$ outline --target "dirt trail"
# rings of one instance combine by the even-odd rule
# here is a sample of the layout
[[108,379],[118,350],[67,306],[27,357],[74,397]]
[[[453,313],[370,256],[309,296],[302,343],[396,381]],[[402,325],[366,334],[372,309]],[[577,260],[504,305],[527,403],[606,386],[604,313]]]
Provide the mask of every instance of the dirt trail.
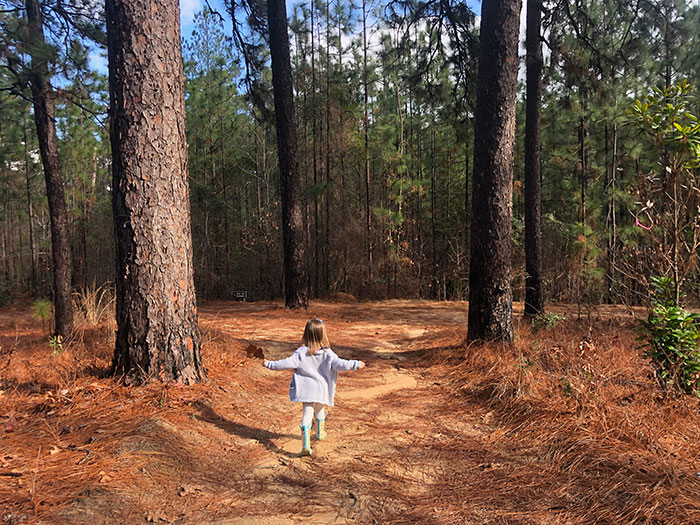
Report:
[[[339,389],[336,395],[337,406],[342,407],[350,402],[356,402],[359,406],[352,412],[357,415],[358,410],[365,417],[367,412],[382,412],[380,397],[402,389],[414,389],[418,383],[414,373],[386,367],[377,362],[380,366],[373,366],[358,372],[366,384],[370,378],[372,386],[358,387],[353,377],[341,378],[346,387]],[[328,407],[329,439],[313,444],[315,458],[322,457],[338,463],[353,459],[347,452],[343,439],[337,435],[341,429],[332,430],[333,417],[329,415],[336,410]],[[365,350],[382,356],[386,359],[401,359],[401,344],[388,341],[377,340]],[[405,344],[424,334],[426,330],[401,326],[392,329],[392,335]],[[293,439],[271,440],[288,457],[295,457],[301,448],[301,436]],[[368,325],[345,330],[343,335],[359,338],[368,328],[372,329],[381,327]],[[275,360],[284,357],[289,352],[280,354],[280,350],[268,347],[268,357]],[[266,467],[278,464],[280,457],[267,457],[259,466]],[[294,424],[292,428],[285,428],[287,434],[299,433],[298,425]],[[277,379],[286,383],[292,372],[273,375],[283,375]],[[251,338],[251,344],[265,344],[266,340]],[[299,405],[295,404],[292,410],[300,411]],[[276,332],[272,329],[266,335]],[[350,355],[346,358],[355,358]]]
[[[425,490],[425,483],[435,477],[435,466],[426,458],[410,457],[413,445],[431,434],[431,411],[440,388],[433,379],[426,379],[424,370],[411,365],[417,347],[425,347],[437,331],[461,337],[464,305],[399,301],[365,304],[314,303],[307,313],[290,313],[275,303],[213,303],[200,308],[200,319],[205,341],[227,336],[242,343],[217,357],[224,360],[228,351],[241,355],[247,343],[262,347],[268,360],[286,357],[298,347],[305,321],[317,315],[326,321],[333,349],[343,358],[364,360],[368,366],[360,371],[340,373],[335,407],[328,409],[326,427],[329,436],[322,442],[312,438],[313,457],[301,457],[300,404],[290,402],[287,393],[292,371],[267,371],[257,359],[243,359],[230,374],[208,378],[218,386],[209,398],[193,404],[191,419],[176,415],[151,418],[121,441],[120,454],[145,463],[137,470],[135,483],[144,493],[137,498],[133,493],[107,491],[91,494],[75,502],[61,517],[72,523],[110,523],[118,516],[144,516],[146,520],[198,524],[367,523],[383,515],[397,513]],[[200,466],[196,457],[197,451],[204,453]],[[207,361],[218,358],[204,354]]]
[[[399,481],[407,493],[419,493],[421,483],[433,476],[433,467],[426,464],[422,470],[414,463],[410,468],[405,450],[425,432],[425,422],[429,417],[429,391],[436,387],[422,379],[420,371],[401,366],[418,341],[437,326],[458,330],[454,307],[448,310],[432,303],[416,306],[413,302],[411,311],[406,311],[398,301],[394,306],[384,303],[364,309],[358,305],[314,304],[307,314],[291,314],[271,305],[267,311],[236,312],[237,305],[212,305],[203,310],[203,325],[227,333],[263,348],[268,359],[279,359],[287,356],[297,347],[304,324],[309,317],[318,316],[326,320],[333,347],[343,358],[366,360],[368,366],[364,370],[340,374],[335,406],[327,412],[327,439],[319,442],[312,438],[313,457],[299,457],[301,442],[299,430],[300,406],[288,401],[287,390],[291,372],[273,372],[260,367],[258,362],[247,363],[246,370],[262,383],[252,410],[260,411],[250,444],[254,448],[263,448],[262,453],[250,467],[250,473],[267,488],[261,496],[261,505],[277,507],[275,518],[263,511],[254,517],[238,518],[215,523],[323,523],[364,522],[382,514],[382,507],[394,505],[384,492]],[[378,483],[382,490],[374,495],[369,490]],[[293,513],[284,509],[298,509]]]

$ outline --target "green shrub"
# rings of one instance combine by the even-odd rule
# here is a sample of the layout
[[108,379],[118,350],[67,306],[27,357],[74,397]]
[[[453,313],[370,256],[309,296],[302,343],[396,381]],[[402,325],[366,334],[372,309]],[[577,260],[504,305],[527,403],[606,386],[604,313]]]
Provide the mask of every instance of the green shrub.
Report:
[[658,277],[651,280],[655,290],[653,307],[646,321],[641,321],[638,331],[638,338],[641,342],[642,355],[650,360],[655,370],[655,376],[658,383],[664,390],[673,389],[700,397],[700,314],[693,314],[682,308],[675,302],[673,278]]
[[51,318],[53,310],[53,304],[50,300],[44,299],[37,299],[32,305],[32,317],[37,320],[41,321],[42,325],[42,330],[46,331],[46,322]]
[[62,353],[64,350],[63,344],[63,340],[61,335],[56,335],[49,338],[49,345],[51,349],[51,357],[55,357]]
[[532,320],[532,324],[533,328],[537,329],[548,328],[553,328],[561,321],[565,320],[565,317],[552,313],[540,313],[535,316]]

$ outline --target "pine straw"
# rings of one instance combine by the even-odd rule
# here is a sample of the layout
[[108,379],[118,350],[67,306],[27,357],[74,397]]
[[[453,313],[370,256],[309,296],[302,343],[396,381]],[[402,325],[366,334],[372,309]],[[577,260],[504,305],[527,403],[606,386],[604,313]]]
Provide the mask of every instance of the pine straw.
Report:
[[[449,399],[435,419],[435,434],[414,453],[427,455],[440,473],[423,498],[416,501],[412,511],[391,523],[437,522],[458,524],[468,516],[475,523],[653,523],[676,524],[700,523],[700,417],[698,400],[687,396],[679,398],[663,397],[651,379],[651,368],[638,356],[632,325],[613,320],[593,322],[589,331],[568,320],[554,329],[535,333],[527,328],[519,329],[513,347],[456,345],[426,353],[419,366],[431,366],[431,371],[446,378]],[[465,426],[465,419],[477,422]]]
[[[61,512],[68,504],[97,493],[109,496],[110,504],[137,508],[143,506],[141,492],[152,499],[168,489],[170,497],[179,489],[171,486],[179,479],[197,478],[200,484],[195,487],[179,487],[185,501],[190,494],[200,492],[207,481],[218,487],[221,482],[221,465],[212,467],[217,458],[206,455],[206,438],[183,439],[200,405],[224,388],[217,386],[217,380],[242,364],[244,353],[237,348],[242,345],[221,334],[204,333],[204,352],[211,378],[204,384],[191,387],[156,383],[136,388],[123,386],[113,378],[106,377],[112,355],[113,333],[110,327],[83,328],[59,355],[52,357],[47,335],[28,328],[33,322],[20,312],[14,312],[12,327],[0,320],[0,362],[3,366],[0,381],[0,518],[5,523],[46,522],[62,522]],[[228,459],[230,468],[239,468],[252,458],[235,455]],[[166,515],[156,507],[152,517],[166,519]],[[145,517],[126,514],[127,519],[139,521]],[[78,504],[74,512],[88,512]],[[199,498],[199,504],[212,502]]]
[[[418,388],[394,392],[372,401],[352,400],[330,414],[329,426],[343,438],[342,454],[291,463],[262,477],[259,462],[269,456],[282,436],[269,429],[292,428],[299,414],[273,404],[286,396],[286,382],[245,368],[245,344],[214,330],[204,330],[204,356],[208,372],[208,382],[188,388],[156,384],[130,389],[105,376],[112,355],[112,328],[87,329],[58,356],[52,359],[46,334],[40,336],[26,313],[0,311],[0,472],[19,475],[0,477],[0,508],[5,522],[77,522],[113,520],[128,523],[151,520],[215,521],[236,515],[307,516],[333,508],[339,518],[361,523],[571,523],[700,523],[700,419],[697,399],[663,397],[649,377],[651,370],[637,354],[632,326],[619,319],[593,322],[591,331],[567,320],[552,330],[536,332],[520,326],[513,347],[463,345],[464,331],[451,320],[441,322],[435,306],[403,305],[340,306],[331,319],[340,333],[340,320],[375,323],[391,327],[396,319],[429,329],[425,336],[404,344],[399,361],[365,350],[369,376],[352,376],[358,386],[390,367],[405,367],[419,379]],[[248,314],[246,322],[257,323],[270,313]],[[232,313],[230,319],[209,325],[221,328],[241,315]],[[443,308],[450,318],[463,319],[451,306]],[[89,507],[105,500],[108,508]]]

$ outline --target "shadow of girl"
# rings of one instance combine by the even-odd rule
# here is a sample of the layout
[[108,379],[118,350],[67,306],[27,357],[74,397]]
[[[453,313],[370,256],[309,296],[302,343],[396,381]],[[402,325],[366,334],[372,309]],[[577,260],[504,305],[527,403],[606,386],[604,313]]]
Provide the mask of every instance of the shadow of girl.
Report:
[[263,429],[249,426],[229,420],[221,416],[209,405],[201,401],[198,401],[193,404],[199,413],[197,418],[202,421],[208,422],[229,433],[240,437],[244,439],[252,439],[258,441],[269,451],[289,458],[295,458],[299,454],[294,454],[282,449],[275,444],[272,440],[279,439],[299,439],[299,436],[295,435],[278,433]]

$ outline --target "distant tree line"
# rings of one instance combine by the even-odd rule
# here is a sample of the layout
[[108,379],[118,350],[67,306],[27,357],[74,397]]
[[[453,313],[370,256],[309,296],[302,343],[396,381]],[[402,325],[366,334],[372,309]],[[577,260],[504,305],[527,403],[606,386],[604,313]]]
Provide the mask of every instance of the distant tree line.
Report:
[[[296,4],[288,23],[298,154],[297,159],[306,292],[311,299],[343,291],[363,298],[408,297],[467,299],[473,217],[484,203],[470,200],[475,181],[474,139],[484,128],[477,128],[479,30],[474,14],[461,2],[422,1],[354,4],[342,0]],[[674,197],[678,215],[687,225],[673,244],[655,214],[671,209],[672,196],[659,183],[663,145],[640,130],[626,110],[657,85],[668,89],[685,78],[695,85],[681,94],[688,113],[698,115],[700,11],[696,3],[665,0],[610,2],[543,1],[539,28],[528,18],[528,65],[541,63],[540,103],[525,111],[533,98],[523,68],[517,78],[512,170],[511,277],[513,299],[521,300],[541,282],[542,297],[528,300],[596,304],[601,302],[638,304],[646,300],[649,276],[673,272],[674,249],[681,290],[690,301],[700,302],[700,275],[697,264],[697,167],[678,172],[678,186],[688,193]],[[0,301],[19,295],[51,296],[57,308],[70,309],[70,292],[96,282],[115,281],[111,165],[106,73],[93,68],[89,51],[105,44],[104,15],[77,0],[68,3],[6,0],[0,16],[3,52],[0,62],[0,273]],[[250,11],[252,4],[230,4],[220,14],[206,9],[195,17],[195,30],[183,40],[194,280],[199,298],[230,298],[233,291],[245,289],[253,299],[282,297],[284,293],[281,182],[277,153],[267,12]],[[541,149],[526,129],[526,114],[539,108]],[[525,246],[537,240],[541,230],[540,260],[527,262]],[[541,214],[530,203],[528,188],[541,181]],[[232,13],[239,13],[238,37],[228,31]],[[41,142],[48,140],[49,157],[43,160]],[[260,23],[241,24],[240,12]],[[62,273],[57,282],[70,285],[55,287],[54,271]],[[541,226],[527,233],[537,215]],[[44,33],[36,30],[39,12]]]

